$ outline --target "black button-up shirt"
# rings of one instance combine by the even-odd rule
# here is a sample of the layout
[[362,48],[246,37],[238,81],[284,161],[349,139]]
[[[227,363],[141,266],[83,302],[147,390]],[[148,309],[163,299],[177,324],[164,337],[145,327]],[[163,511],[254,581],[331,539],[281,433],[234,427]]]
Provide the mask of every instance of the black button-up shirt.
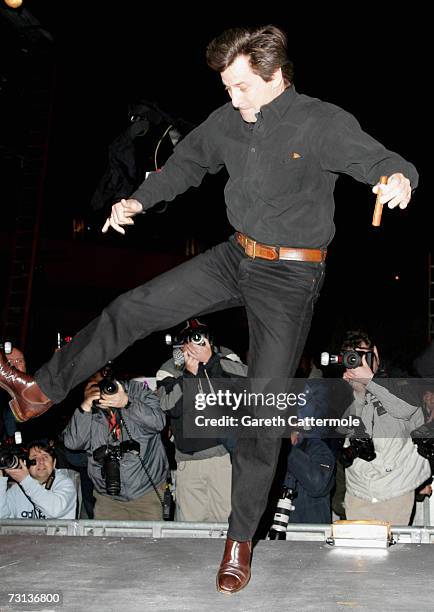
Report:
[[234,228],[263,243],[280,246],[315,248],[325,248],[334,236],[334,186],[339,173],[349,174],[359,181],[375,185],[381,176],[401,172],[410,179],[412,189],[417,186],[418,175],[414,166],[364,132],[354,117],[337,106],[300,94],[291,86],[259,112],[255,123],[246,123],[230,103],[219,108],[177,145],[173,154],[159,173],[152,173],[132,196],[142,203],[144,211],[160,201],[170,201],[190,187],[199,185],[206,172],[215,173],[225,165],[230,176],[225,191],[228,218]]

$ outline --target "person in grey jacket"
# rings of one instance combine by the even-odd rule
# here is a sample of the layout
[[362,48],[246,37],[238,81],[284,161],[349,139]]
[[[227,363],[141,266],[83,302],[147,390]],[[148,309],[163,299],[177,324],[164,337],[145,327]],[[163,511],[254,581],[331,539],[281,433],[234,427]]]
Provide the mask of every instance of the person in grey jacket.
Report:
[[[183,364],[178,368],[173,357],[164,363],[156,373],[157,387],[162,409],[170,416],[170,423],[176,449],[175,458],[177,463],[176,480],[176,519],[181,521],[200,522],[227,522],[231,509],[231,492],[232,470],[230,452],[236,442],[232,439],[224,440],[210,437],[192,438],[185,435],[183,424],[184,415],[194,413],[193,398],[186,394],[184,385],[189,383],[199,387],[202,383],[211,389],[216,380],[223,383],[225,378],[246,376],[247,368],[233,352],[223,347],[218,348],[211,341],[208,327],[193,318],[181,332]],[[202,344],[196,344],[191,341],[191,335],[195,332],[203,337]]]
[[[75,411],[63,434],[64,445],[71,450],[86,450],[88,457],[88,474],[94,485],[95,507],[94,519],[145,520],[162,520],[162,504],[168,468],[167,459],[160,433],[165,425],[165,416],[160,407],[158,398],[141,381],[117,381],[117,391],[113,394],[102,393],[98,383],[102,377],[99,373],[89,380],[85,388],[83,402]],[[107,472],[111,473],[105,458],[108,453],[112,455],[120,454],[119,461],[114,460],[114,464],[119,466],[120,490],[107,487]],[[131,439],[140,445],[139,454],[132,444]]]
[[[353,388],[354,400],[347,410],[347,414],[360,417],[367,434],[372,438],[376,456],[371,462],[357,456],[350,467],[345,470],[346,484],[345,507],[347,520],[375,519],[388,521],[396,525],[408,525],[414,504],[414,492],[417,487],[428,479],[431,473],[429,462],[420,455],[410,436],[411,431],[423,424],[424,419],[421,407],[412,405],[391,393],[385,386],[376,383],[374,375],[379,369],[379,359],[378,350],[366,333],[358,331],[347,333],[343,346],[344,350],[356,350],[362,355],[362,364],[358,367],[346,370],[343,377]],[[367,353],[371,353],[371,368],[368,364]],[[349,445],[350,437],[345,444]]]
[[[75,519],[77,499],[77,492],[73,481],[68,475],[66,470],[55,470],[56,461],[53,447],[42,443],[31,443],[28,449],[29,459],[35,461],[34,465],[27,467],[25,462],[21,458],[19,468],[0,470],[0,518],[9,519],[15,518],[32,519]],[[8,476],[17,482],[8,488]]]

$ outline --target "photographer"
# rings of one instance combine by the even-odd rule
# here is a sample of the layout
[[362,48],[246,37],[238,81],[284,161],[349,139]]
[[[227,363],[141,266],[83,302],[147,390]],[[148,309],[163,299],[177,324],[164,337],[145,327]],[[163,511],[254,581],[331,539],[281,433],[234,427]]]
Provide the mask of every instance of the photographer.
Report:
[[174,349],[174,356],[162,365],[156,376],[158,392],[162,408],[169,415],[175,442],[177,467],[176,486],[176,519],[182,521],[205,522],[227,522],[231,509],[231,476],[230,441],[211,438],[184,438],[183,427],[183,416],[187,411],[194,412],[193,398],[185,397],[184,380],[197,381],[198,386],[203,384],[208,389],[215,379],[219,380],[233,376],[245,376],[247,368],[242,364],[237,356],[224,348],[217,349],[210,339],[209,328],[193,318],[181,332],[179,337],[180,349]]
[[345,506],[347,520],[370,519],[385,520],[397,525],[408,525],[414,502],[414,490],[430,476],[431,471],[428,461],[419,455],[410,437],[410,432],[423,423],[423,416],[421,408],[410,404],[394,395],[382,385],[376,383],[375,376],[385,375],[381,372],[378,350],[366,333],[359,331],[347,332],[342,350],[354,350],[361,356],[361,366],[346,369],[343,378],[352,386],[354,399],[346,414],[361,417],[363,433],[352,432],[346,441],[346,447],[343,452],[346,482]]
[[[77,495],[74,483],[64,470],[55,470],[56,461],[53,447],[41,442],[33,442],[28,449],[29,468],[21,458],[17,468],[0,470],[0,518],[51,519],[75,519]],[[17,482],[7,489],[8,476]]]
[[288,515],[288,523],[298,523],[327,524],[331,522],[331,516],[330,493],[334,486],[335,458],[327,443],[319,437],[303,435],[303,432],[293,431],[290,438],[291,443],[287,461],[287,470],[284,483],[284,495],[290,495],[292,509]]
[[[282,490],[276,509],[269,535],[271,539],[285,539],[288,523],[330,524],[331,520],[330,494],[335,484],[335,456],[329,445],[329,440],[325,439],[329,431],[328,427],[306,425],[291,431],[290,440],[285,440],[282,447],[286,461],[286,467]],[[311,418],[316,419],[325,416],[329,402],[327,386],[322,379],[322,372],[314,364],[310,356],[306,354],[302,357],[297,373],[307,379],[303,381],[305,406],[298,406],[297,415],[299,419]]]
[[142,382],[109,380],[99,372],[90,378],[85,388],[83,402],[75,411],[63,434],[64,445],[71,450],[86,450],[88,457],[88,474],[93,483],[95,500],[94,519],[145,520],[162,520],[162,503],[168,467],[167,460],[160,434],[165,424],[165,417],[160,408],[158,399]]

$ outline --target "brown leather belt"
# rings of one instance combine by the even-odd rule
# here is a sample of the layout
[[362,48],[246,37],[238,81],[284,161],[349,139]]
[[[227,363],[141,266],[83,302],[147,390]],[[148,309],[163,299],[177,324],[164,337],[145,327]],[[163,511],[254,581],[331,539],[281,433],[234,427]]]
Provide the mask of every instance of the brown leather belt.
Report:
[[252,258],[259,258],[272,261],[277,260],[303,261],[312,262],[324,262],[326,257],[327,250],[314,249],[283,247],[265,245],[258,242],[239,232],[236,232],[236,239],[243,249],[246,255]]

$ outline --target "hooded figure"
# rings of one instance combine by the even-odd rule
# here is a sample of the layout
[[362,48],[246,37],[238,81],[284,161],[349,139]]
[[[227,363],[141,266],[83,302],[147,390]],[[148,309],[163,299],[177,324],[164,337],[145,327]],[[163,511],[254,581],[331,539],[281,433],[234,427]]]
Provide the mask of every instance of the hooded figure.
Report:
[[123,198],[127,198],[144,181],[147,172],[158,170],[173,150],[174,146],[194,127],[183,120],[176,120],[162,110],[154,103],[144,100],[131,104],[128,110],[129,126],[109,145],[108,160],[108,166],[91,200],[91,205],[94,210],[110,207],[113,203]]

